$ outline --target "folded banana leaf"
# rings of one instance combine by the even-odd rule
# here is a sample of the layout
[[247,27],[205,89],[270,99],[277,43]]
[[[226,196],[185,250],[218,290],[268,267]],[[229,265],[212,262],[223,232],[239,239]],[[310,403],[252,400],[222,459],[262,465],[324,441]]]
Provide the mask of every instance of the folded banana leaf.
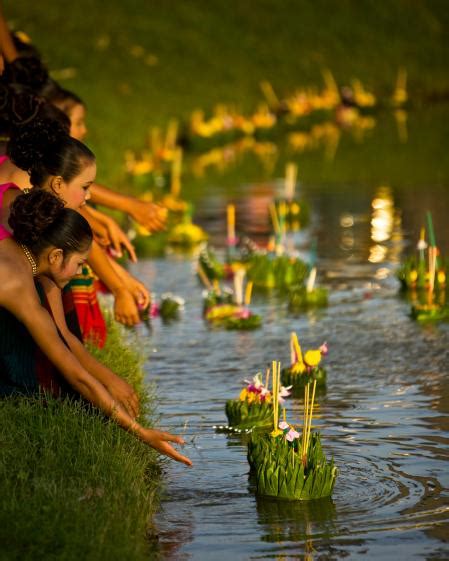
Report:
[[305,286],[296,286],[289,289],[288,300],[288,307],[290,311],[295,312],[303,311],[312,308],[326,307],[328,304],[328,289],[321,287],[315,287],[312,291],[308,292]]
[[305,279],[309,272],[308,267],[303,261],[298,258],[285,255],[283,256],[278,256],[266,253],[255,253],[248,257],[247,266],[247,275],[249,280],[253,281],[255,287],[270,289],[276,288],[281,289],[286,289],[291,286],[304,283]]
[[229,424],[232,428],[244,429],[258,427],[270,427],[273,422],[273,407],[272,403],[258,403],[256,402],[250,403],[236,399],[226,401],[226,413]]
[[179,319],[179,315],[182,304],[176,299],[168,296],[162,298],[159,307],[159,313],[161,318],[165,321],[169,321]]
[[209,248],[204,248],[200,253],[198,261],[201,267],[209,280],[219,280],[223,279],[225,274],[224,265],[218,260],[213,251]]
[[318,366],[308,371],[303,372],[305,373],[295,373],[292,367],[282,369],[281,374],[281,381],[284,386],[293,386],[293,390],[302,389],[308,383],[316,379],[317,383],[317,388],[324,388],[326,384],[327,373],[325,369]]
[[293,500],[311,500],[330,496],[334,486],[338,471],[334,464],[333,459],[329,462],[325,458],[321,445],[319,433],[312,433],[307,453],[307,461],[304,465],[298,452],[301,448],[301,440],[298,439],[290,443],[282,435],[274,437],[268,434],[262,435],[257,433],[252,435],[248,445],[248,458],[251,467],[255,473],[257,494]]

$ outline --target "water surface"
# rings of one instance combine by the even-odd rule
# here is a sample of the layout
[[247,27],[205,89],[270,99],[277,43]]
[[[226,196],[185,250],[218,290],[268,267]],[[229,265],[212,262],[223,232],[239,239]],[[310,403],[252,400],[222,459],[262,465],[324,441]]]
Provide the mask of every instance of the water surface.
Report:
[[[142,261],[133,269],[157,294],[169,290],[187,299],[182,321],[166,326],[155,319],[151,336],[141,333],[149,354],[148,378],[157,381],[162,426],[186,437],[186,452],[195,464],[191,470],[172,462],[167,465],[167,490],[157,522],[162,558],[213,561],[260,559],[449,559],[449,324],[422,326],[409,319],[409,303],[399,295],[394,271],[404,253],[413,249],[426,209],[432,210],[442,250],[449,253],[449,184],[439,161],[432,169],[431,155],[424,147],[426,163],[416,162],[417,150],[410,153],[410,165],[417,164],[420,173],[391,171],[390,177],[404,177],[404,182],[387,182],[389,162],[363,181],[353,176],[333,182],[323,177],[322,170],[299,187],[313,210],[311,227],[293,236],[290,243],[307,259],[312,239],[317,239],[320,281],[331,289],[329,308],[299,316],[289,315],[285,304],[275,296],[254,295],[253,310],[264,317],[263,329],[252,332],[211,331],[201,317],[201,288],[193,272],[195,259],[173,254],[164,259]],[[321,431],[326,455],[333,456],[340,471],[331,500],[291,502],[256,497],[249,484],[244,437],[216,433],[212,426],[226,424],[225,401],[238,395],[243,379],[253,375],[273,359],[289,362],[289,333],[295,329],[305,349],[329,342],[327,391],[319,396],[314,428]],[[224,210],[228,201],[236,202],[239,229],[263,241],[269,230],[265,204],[283,188],[274,167],[271,172],[251,172],[232,187],[206,173],[201,194],[195,181],[196,219],[210,231],[215,247],[224,248]],[[375,150],[387,153],[390,136],[360,149],[373,159]],[[289,420],[299,420],[302,400],[294,399],[288,403]],[[422,138],[432,138],[432,119],[418,131]],[[293,156],[306,169],[311,165],[305,154]],[[428,169],[428,182],[422,181],[421,169]],[[238,182],[240,163],[232,172]],[[375,174],[387,178],[382,183]]]

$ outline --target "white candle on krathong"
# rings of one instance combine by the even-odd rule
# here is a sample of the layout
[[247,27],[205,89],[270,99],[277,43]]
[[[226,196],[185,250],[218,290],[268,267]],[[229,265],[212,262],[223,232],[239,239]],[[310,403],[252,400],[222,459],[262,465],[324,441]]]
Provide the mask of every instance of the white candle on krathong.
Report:
[[315,268],[314,266],[310,272],[307,282],[306,287],[307,292],[309,293],[313,291],[316,279],[317,271],[316,266]]
[[234,279],[234,285],[235,301],[237,305],[241,306],[243,303],[243,283],[245,275],[245,271],[243,269],[239,269],[235,272]]

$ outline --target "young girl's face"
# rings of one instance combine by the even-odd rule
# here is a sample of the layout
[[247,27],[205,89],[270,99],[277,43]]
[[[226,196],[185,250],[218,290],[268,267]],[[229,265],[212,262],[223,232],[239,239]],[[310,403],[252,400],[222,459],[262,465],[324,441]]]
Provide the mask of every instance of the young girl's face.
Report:
[[86,117],[86,110],[83,104],[76,104],[70,111],[69,116],[71,124],[70,132],[70,136],[78,140],[82,141],[85,137],[87,133],[87,129],[85,121]]
[[59,288],[63,289],[74,276],[82,272],[82,268],[86,261],[90,251],[90,245],[87,251],[81,252],[74,252],[70,254],[64,259],[62,255],[62,249],[59,257],[50,267],[48,275]]
[[57,195],[64,201],[66,207],[77,210],[84,206],[91,196],[90,191],[90,187],[94,181],[96,176],[96,162],[90,162],[85,166],[84,166],[81,172],[69,182],[62,181]]

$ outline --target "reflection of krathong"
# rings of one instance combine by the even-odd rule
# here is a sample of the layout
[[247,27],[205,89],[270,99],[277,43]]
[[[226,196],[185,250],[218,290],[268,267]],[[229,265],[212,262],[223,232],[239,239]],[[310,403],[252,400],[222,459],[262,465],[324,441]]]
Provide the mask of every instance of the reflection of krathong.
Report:
[[310,209],[306,202],[297,198],[295,193],[297,181],[297,164],[290,162],[286,166],[284,195],[276,199],[274,207],[270,208],[271,216],[276,233],[282,233],[282,231],[297,231],[307,226],[310,220]]
[[[268,427],[271,425],[273,416],[273,390],[268,390],[270,375],[270,369],[268,369],[266,375],[265,383],[263,382],[261,373],[256,374],[252,380],[245,380],[247,385],[241,391],[238,399],[234,399],[226,401],[226,413],[230,427],[233,429],[242,430],[255,428]],[[278,403],[283,403],[285,398],[290,395],[290,388],[281,386],[277,389],[278,393]]]
[[[316,380],[306,385],[304,389],[304,408],[302,430],[298,427],[287,422],[284,409],[284,420],[279,423],[276,399],[277,391],[273,389],[273,418],[274,430],[268,434],[253,432],[248,445],[248,459],[251,468],[255,475],[257,494],[293,500],[306,500],[323,498],[331,495],[337,475],[337,470],[332,460],[328,462],[323,452],[319,433],[312,433],[312,423],[316,386]],[[280,385],[280,363],[273,363],[274,388]]]
[[447,301],[447,276],[449,272],[449,261],[442,256],[437,246],[433,225],[432,215],[429,211],[427,215],[428,241],[426,241],[426,230],[422,227],[417,247],[417,254],[407,258],[397,273],[403,289],[411,296],[412,304],[411,312],[413,317],[419,321],[435,321],[449,319],[449,307]]
[[327,374],[325,369],[320,366],[321,361],[328,353],[328,347],[325,342],[317,349],[308,350],[303,354],[296,333],[292,332],[290,338],[290,347],[291,363],[290,367],[282,369],[282,382],[287,385],[292,385],[294,389],[303,387],[312,381],[316,381],[318,386],[325,386]]

